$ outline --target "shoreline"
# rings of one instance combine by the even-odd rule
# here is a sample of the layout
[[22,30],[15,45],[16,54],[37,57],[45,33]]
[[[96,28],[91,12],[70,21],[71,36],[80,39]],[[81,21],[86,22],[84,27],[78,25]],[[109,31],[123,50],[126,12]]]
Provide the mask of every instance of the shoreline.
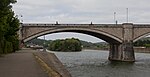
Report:
[[[134,48],[134,52],[139,53],[150,53],[150,48]],[[103,49],[91,48],[84,48],[81,50],[98,50],[109,51],[109,49]]]
[[[134,52],[137,53],[150,53],[150,48],[134,48]],[[96,50],[105,51],[109,51],[109,49],[101,49],[89,48],[83,48],[82,51],[87,50]],[[49,50],[46,51],[53,53],[55,53]],[[39,50],[37,51],[41,51],[43,50]],[[55,52],[57,52],[56,50]],[[81,52],[80,50],[79,52]],[[62,52],[63,52],[63,51],[62,50]]]

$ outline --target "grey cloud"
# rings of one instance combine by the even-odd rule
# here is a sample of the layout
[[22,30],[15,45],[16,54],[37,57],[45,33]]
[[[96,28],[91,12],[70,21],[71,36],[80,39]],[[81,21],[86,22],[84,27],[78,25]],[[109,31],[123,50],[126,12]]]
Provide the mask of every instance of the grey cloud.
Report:
[[[113,16],[114,16],[113,13],[117,11],[116,18],[120,24],[126,22],[126,8],[129,8],[129,21],[135,23],[150,23],[149,18],[150,20],[150,9],[149,11],[150,5],[149,6],[150,0],[109,0],[18,0],[18,3],[13,5],[14,7],[13,9],[17,15],[23,15],[23,18],[19,18],[21,19],[25,22],[29,22],[40,23],[38,22],[45,23],[55,23],[55,21],[59,21],[59,23],[90,23],[91,21],[94,23],[114,23]],[[87,37],[85,36],[77,36],[81,38]],[[66,35],[62,35],[60,36],[64,36]],[[89,39],[87,40],[91,40],[93,39]],[[67,34],[70,35],[71,37],[71,34]],[[98,41],[100,40],[95,39]],[[77,35],[79,35],[78,33]],[[76,36],[75,34],[74,36]],[[94,39],[93,41],[95,41]]]
[[[117,17],[119,22],[122,23],[125,21],[126,9],[128,7],[130,11],[131,18],[132,22],[140,22],[137,20],[133,20],[136,18],[142,18],[146,17],[145,20],[145,21],[150,18],[149,16],[148,18],[150,11],[148,10],[150,7],[150,5],[148,4],[150,1],[144,0],[137,1],[135,0],[41,0],[19,0],[17,4],[14,5],[14,9],[17,14],[21,14],[24,16],[23,19],[28,22],[31,21],[43,22],[47,22],[47,17],[49,21],[59,20],[63,22],[64,21],[72,22],[80,23],[84,22],[95,21],[101,23],[113,23],[113,12],[117,12]],[[141,16],[141,11],[143,14],[143,12],[146,14],[142,15]]]

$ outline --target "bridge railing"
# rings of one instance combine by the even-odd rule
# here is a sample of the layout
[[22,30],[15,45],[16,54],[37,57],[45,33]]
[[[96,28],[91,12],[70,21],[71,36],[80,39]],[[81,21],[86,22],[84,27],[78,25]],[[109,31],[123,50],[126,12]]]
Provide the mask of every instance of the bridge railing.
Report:
[[116,27],[114,26],[119,27],[123,26],[121,25],[123,24],[116,24],[118,25],[114,24],[22,24],[22,26],[50,26],[54,27],[58,26],[56,27],[61,26],[74,26],[79,27],[83,26],[92,27],[92,26],[97,27]]
[[134,27],[143,28],[150,28],[150,24],[134,24]]

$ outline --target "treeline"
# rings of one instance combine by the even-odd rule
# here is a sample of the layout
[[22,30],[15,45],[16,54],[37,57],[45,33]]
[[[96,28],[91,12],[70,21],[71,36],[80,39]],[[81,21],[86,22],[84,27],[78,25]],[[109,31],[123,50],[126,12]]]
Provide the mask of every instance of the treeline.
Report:
[[[82,47],[82,49],[98,49],[102,50],[100,49],[104,50],[108,50],[109,48],[109,44],[105,42],[92,43],[90,42],[80,40]],[[38,38],[34,39],[26,43],[27,45],[31,44],[36,45],[43,46],[45,40],[45,45],[47,46],[44,46],[48,48],[48,45],[51,44],[49,43],[53,41],[51,40],[50,40],[36,39]],[[136,47],[150,47],[150,37],[146,37],[146,38],[141,39],[135,42],[134,45]]]
[[[47,40],[35,38],[36,39],[33,39],[27,42],[25,42],[25,46],[27,47],[27,45],[34,45],[45,46],[47,48],[51,41],[52,40]],[[45,44],[44,45],[44,43],[45,43]]]
[[109,44],[106,42],[99,42],[95,43],[84,41],[82,41],[80,40],[83,48],[86,49],[94,49],[107,50],[109,49]]
[[82,50],[81,43],[79,39],[71,38],[71,39],[57,40],[52,41],[49,45],[49,48],[47,49],[54,51],[62,51],[66,52],[71,51],[81,51]]
[[[81,40],[80,40],[82,47],[82,49],[97,49],[108,50],[109,48],[109,44],[105,42],[102,42],[94,43]],[[44,41],[45,43],[45,47],[48,48],[48,45],[54,40],[45,40],[36,38],[34,39],[29,41],[25,43],[25,44],[29,46],[30,45],[35,45],[44,46]]]
[[134,43],[134,46],[139,47],[150,47],[150,37],[146,37],[148,38],[144,38],[139,40]]
[[0,3],[0,54],[7,53],[16,52],[14,51],[18,50],[19,43],[18,38],[17,32],[19,29],[19,21],[17,17],[15,16],[13,15],[15,15],[12,9],[12,4],[16,3],[16,0],[1,0]]

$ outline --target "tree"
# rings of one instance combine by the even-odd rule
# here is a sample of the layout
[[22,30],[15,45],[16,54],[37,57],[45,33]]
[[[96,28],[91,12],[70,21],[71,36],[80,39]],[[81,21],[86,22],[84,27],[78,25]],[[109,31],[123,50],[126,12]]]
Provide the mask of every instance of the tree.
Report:
[[19,45],[17,32],[19,29],[19,22],[18,18],[17,18],[12,10],[12,5],[10,5],[16,3],[16,0],[1,0],[0,5],[0,53],[2,53],[15,52],[18,48],[19,46],[17,45]]
[[53,51],[62,51],[66,52],[71,51],[81,51],[82,50],[81,43],[79,39],[72,38],[70,39],[60,40],[56,40],[52,41],[49,45],[49,49]]

